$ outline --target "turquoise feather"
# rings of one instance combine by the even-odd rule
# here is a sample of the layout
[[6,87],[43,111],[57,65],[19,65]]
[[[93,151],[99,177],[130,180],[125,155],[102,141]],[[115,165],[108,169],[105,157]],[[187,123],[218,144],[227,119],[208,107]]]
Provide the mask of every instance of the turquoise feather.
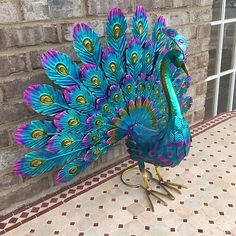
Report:
[[73,30],[74,44],[74,48],[77,53],[78,56],[83,63],[88,63],[93,64],[97,66],[99,66],[101,61],[102,47],[99,41],[99,37],[98,36],[87,24],[82,23],[74,26]]
[[148,35],[148,30],[149,24],[147,19],[147,15],[144,8],[142,6],[138,6],[136,9],[135,14],[132,20],[132,31],[133,37],[139,39],[140,41],[142,46],[144,45],[147,39]]
[[66,54],[58,52],[54,50],[50,50],[43,54],[41,58],[41,62],[49,79],[51,79],[56,84],[63,88],[65,88],[69,86],[76,85],[80,84],[80,70],[76,63],[72,62],[70,56]]

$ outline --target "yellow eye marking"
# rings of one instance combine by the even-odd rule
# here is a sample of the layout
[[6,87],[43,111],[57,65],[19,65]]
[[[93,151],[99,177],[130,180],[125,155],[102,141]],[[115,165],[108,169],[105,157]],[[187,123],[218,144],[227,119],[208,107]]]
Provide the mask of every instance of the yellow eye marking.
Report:
[[77,102],[81,104],[85,104],[86,102],[85,98],[82,96],[78,96],[76,99]]
[[138,60],[138,56],[137,53],[133,53],[132,58],[133,65],[134,63],[135,65]]
[[68,75],[68,71],[66,67],[65,66],[65,65],[59,63],[59,64],[56,65],[56,68],[59,73],[65,76]]
[[68,121],[68,125],[71,126],[75,126],[79,123],[77,119],[71,119]]
[[94,86],[99,86],[100,85],[100,81],[97,77],[93,77],[91,80],[92,84],[96,85]]
[[43,137],[45,133],[43,132],[45,131],[40,130],[36,130],[34,131],[33,131],[31,135],[33,139],[34,138],[37,139]]
[[31,161],[30,164],[31,167],[38,167],[43,164],[43,160],[35,159]]
[[142,22],[139,22],[138,25],[138,33],[140,36],[143,32],[143,26]]
[[52,98],[48,95],[41,95],[40,98],[40,102],[41,102],[46,105],[50,105],[54,103]]
[[69,174],[75,174],[78,170],[79,168],[76,166],[72,167],[69,171]]
[[113,28],[114,37],[117,39],[120,37],[121,33],[121,26],[118,24],[116,24]]
[[114,63],[110,63],[110,66],[109,66],[112,72],[115,73],[116,71],[116,64]]
[[67,147],[71,145],[72,145],[73,141],[69,139],[67,139],[63,140],[64,141],[60,144],[64,147]]
[[93,53],[93,45],[90,39],[84,39],[83,44],[87,51],[91,53],[92,51]]

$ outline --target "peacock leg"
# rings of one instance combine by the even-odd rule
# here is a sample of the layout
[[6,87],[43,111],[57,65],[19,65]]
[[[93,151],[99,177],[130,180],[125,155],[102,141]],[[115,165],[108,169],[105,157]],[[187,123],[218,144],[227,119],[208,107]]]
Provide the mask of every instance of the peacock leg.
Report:
[[150,175],[152,180],[157,181],[158,181],[158,183],[171,198],[174,199],[174,197],[168,189],[173,190],[178,193],[181,194],[181,190],[180,192],[179,188],[188,188],[185,186],[180,184],[167,181],[166,181],[162,178],[160,170],[158,166],[155,166],[155,171],[158,179],[153,178],[152,175]]

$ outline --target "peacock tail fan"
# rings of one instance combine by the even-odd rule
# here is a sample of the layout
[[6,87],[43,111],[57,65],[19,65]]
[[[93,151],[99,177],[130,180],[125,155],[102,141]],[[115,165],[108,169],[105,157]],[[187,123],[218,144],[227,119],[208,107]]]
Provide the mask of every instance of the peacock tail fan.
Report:
[[[148,32],[149,27],[147,14],[142,6],[138,6],[132,20],[132,36],[128,43],[126,37],[127,24],[123,11],[115,7],[109,12],[106,27],[106,48],[102,48],[99,37],[88,24],[80,23],[73,27],[74,48],[82,64],[81,68],[67,55],[51,49],[42,55],[41,62],[49,79],[55,83],[56,87],[46,84],[30,85],[24,92],[24,102],[41,115],[51,116],[50,120],[34,120],[27,124],[20,125],[16,131],[15,138],[17,143],[33,150],[22,157],[16,162],[13,169],[17,175],[35,176],[60,168],[55,181],[61,183],[71,180],[82,172],[94,162],[101,157],[118,141],[128,135],[132,126],[138,123],[146,127],[160,132],[165,129],[169,119],[167,102],[161,79],[161,67],[163,59],[167,53],[173,50],[181,51],[186,60],[187,40],[175,30],[167,28],[164,16],[158,17],[149,36]],[[191,108],[192,98],[186,95],[190,82],[190,77],[183,74],[183,69],[170,64],[169,72],[174,90],[183,114]]]

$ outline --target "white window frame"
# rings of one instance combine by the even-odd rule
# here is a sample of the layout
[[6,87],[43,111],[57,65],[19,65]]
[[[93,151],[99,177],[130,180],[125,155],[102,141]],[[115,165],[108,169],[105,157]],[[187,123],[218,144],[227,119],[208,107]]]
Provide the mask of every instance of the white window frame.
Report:
[[230,75],[229,89],[227,107],[227,111],[232,111],[233,105],[234,89],[235,85],[236,65],[236,29],[235,27],[234,36],[234,41],[232,50],[232,69],[227,70],[221,72],[222,53],[223,47],[224,32],[224,28],[225,24],[229,23],[233,23],[236,22],[236,18],[226,19],[225,20],[226,0],[222,0],[221,11],[221,20],[213,21],[211,22],[211,26],[215,26],[219,25],[220,27],[218,37],[218,45],[216,59],[217,59],[216,64],[216,74],[207,77],[206,82],[210,81],[215,80],[214,87],[213,109],[213,116],[216,116],[218,111],[219,90],[220,84],[220,79],[221,77],[226,75]]

